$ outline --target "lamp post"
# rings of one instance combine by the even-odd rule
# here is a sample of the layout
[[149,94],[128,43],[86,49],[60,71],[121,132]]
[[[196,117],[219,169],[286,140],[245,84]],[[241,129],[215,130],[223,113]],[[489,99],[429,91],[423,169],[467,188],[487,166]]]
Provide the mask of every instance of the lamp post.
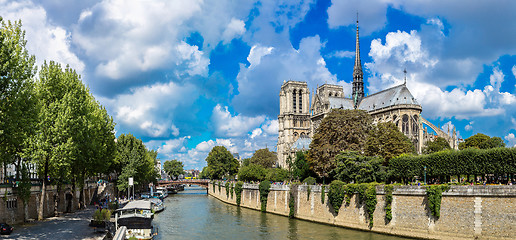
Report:
[[424,166],[424,183],[426,186],[426,166]]

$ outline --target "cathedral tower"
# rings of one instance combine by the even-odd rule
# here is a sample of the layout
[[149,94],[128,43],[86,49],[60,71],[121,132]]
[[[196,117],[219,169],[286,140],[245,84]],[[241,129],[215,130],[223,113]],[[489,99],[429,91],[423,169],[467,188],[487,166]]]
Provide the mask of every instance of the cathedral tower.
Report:
[[359,39],[358,15],[358,13],[357,12],[357,18],[356,39],[356,52],[354,68],[353,73],[353,83],[352,97],[354,104],[355,109],[357,108],[361,100],[363,99],[364,95],[364,89],[363,74],[361,62],[360,58]]
[[301,82],[289,80],[288,82],[284,82],[281,88],[279,96],[280,96],[280,113],[278,116],[279,131],[277,148],[278,154],[278,162],[281,167],[285,168],[287,167],[286,160],[290,153],[290,150],[293,143],[301,137],[308,137],[310,133],[310,115],[309,111],[310,107],[309,90],[306,82]]

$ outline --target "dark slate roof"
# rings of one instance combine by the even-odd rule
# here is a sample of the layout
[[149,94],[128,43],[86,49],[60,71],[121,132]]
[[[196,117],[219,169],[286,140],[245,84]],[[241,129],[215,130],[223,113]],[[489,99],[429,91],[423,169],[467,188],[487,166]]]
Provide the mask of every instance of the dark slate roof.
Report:
[[309,149],[309,146],[312,140],[311,138],[307,137],[301,137],[297,139],[292,146],[291,149],[295,149],[300,150],[305,149]]
[[420,105],[413,96],[408,89],[405,84],[403,84],[379,92],[368,96],[363,98],[359,105],[358,109],[369,111],[382,108],[398,105],[407,104]]
[[333,97],[329,97],[329,102],[331,110],[332,109],[341,109],[339,108],[346,109],[354,109],[354,107],[353,100],[348,98]]

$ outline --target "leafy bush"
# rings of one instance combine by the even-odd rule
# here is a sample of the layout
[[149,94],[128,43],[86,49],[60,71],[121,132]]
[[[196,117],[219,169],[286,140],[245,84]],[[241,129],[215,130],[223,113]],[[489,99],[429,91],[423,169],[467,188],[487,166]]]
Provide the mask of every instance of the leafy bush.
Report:
[[264,179],[274,182],[282,182],[288,179],[289,179],[289,171],[285,169],[277,168],[276,168],[267,169],[267,171],[266,178]]
[[442,196],[442,192],[444,191],[448,191],[451,187],[446,184],[442,184],[444,185],[431,185],[426,187],[426,190],[428,207],[432,216],[433,216],[437,219],[439,219],[440,215],[440,211]]
[[295,216],[295,209],[296,197],[298,190],[298,186],[297,184],[293,184],[290,186],[289,197],[289,218],[294,218]]
[[392,209],[391,209],[393,197],[393,185],[386,185],[384,186],[385,196],[385,205],[384,209],[386,214],[385,218],[387,222],[390,222],[392,219]]
[[243,189],[243,183],[242,181],[238,181],[235,185],[235,189],[234,189],[236,197],[236,202],[237,206],[240,206],[242,193]]
[[310,176],[310,177],[305,178],[303,181],[303,183],[306,183],[308,185],[314,185],[316,184],[316,180],[315,178]]
[[377,201],[376,196],[376,188],[375,184],[368,184],[367,188],[365,191],[364,197],[365,203],[365,207],[366,213],[369,219],[369,227],[372,228],[373,226],[373,222],[374,212],[376,208]]
[[259,184],[260,199],[261,203],[261,210],[262,212],[266,212],[267,202],[268,194],[270,190],[270,182],[267,180],[263,181]]
[[343,202],[345,194],[343,190],[344,183],[339,180],[335,180],[331,182],[329,191],[328,195],[328,199],[336,214],[338,215],[339,210]]
[[265,178],[267,174],[267,170],[262,166],[254,164],[250,164],[247,166],[242,166],[238,173],[239,180],[251,182],[249,181],[263,181]]
[[234,193],[234,184],[231,184],[230,189],[231,199],[233,199]]
[[333,171],[333,173],[337,179],[346,182],[366,183],[373,182],[384,182],[387,177],[387,168],[383,165],[384,159],[380,157],[375,157],[365,156],[356,151],[344,151],[335,157],[335,161],[336,167]]
[[321,187],[321,201],[323,205],[325,202],[325,185],[324,185],[322,186]]
[[218,185],[218,189],[220,195],[221,190],[221,186],[222,184],[219,180]]
[[226,182],[225,187],[226,194],[227,198],[229,198],[230,186],[230,182]]

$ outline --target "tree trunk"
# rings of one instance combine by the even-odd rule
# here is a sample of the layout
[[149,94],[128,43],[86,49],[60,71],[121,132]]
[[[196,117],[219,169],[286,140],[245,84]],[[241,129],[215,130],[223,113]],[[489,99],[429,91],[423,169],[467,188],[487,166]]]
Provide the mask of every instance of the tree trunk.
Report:
[[48,170],[48,159],[45,163],[44,169],[44,173],[42,187],[40,199],[38,214],[38,220],[43,220],[44,216],[44,203],[46,192],[46,186]]
[[24,218],[24,222],[27,222],[28,217],[26,216],[28,216],[27,205],[27,201],[23,201],[23,206]]

